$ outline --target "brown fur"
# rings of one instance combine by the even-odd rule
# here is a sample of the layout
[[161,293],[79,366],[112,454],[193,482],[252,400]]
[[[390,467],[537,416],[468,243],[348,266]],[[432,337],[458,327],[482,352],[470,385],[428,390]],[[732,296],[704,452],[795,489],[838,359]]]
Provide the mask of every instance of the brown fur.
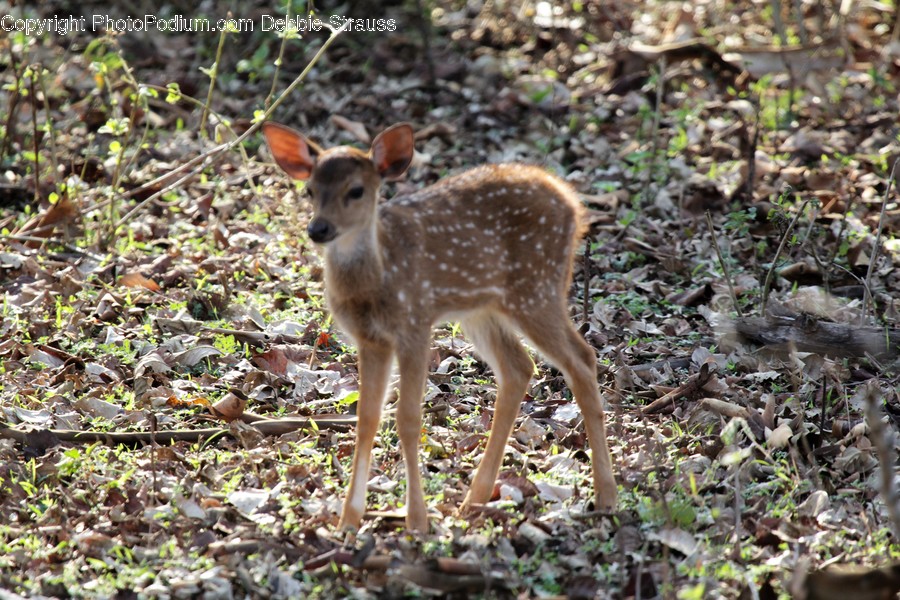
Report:
[[532,363],[514,332],[521,332],[562,370],[583,412],[590,443],[594,450],[593,473],[598,507],[613,509],[617,498],[607,443],[601,398],[597,389],[595,355],[567,320],[567,299],[575,247],[586,227],[581,204],[571,187],[538,167],[513,164],[478,167],[407,196],[378,205],[381,177],[396,177],[404,171],[412,158],[412,129],[405,125],[394,126],[377,137],[369,154],[345,146],[323,151],[285,127],[267,123],[264,130],[279,164],[291,175],[308,180],[314,215],[309,234],[325,244],[326,296],[337,323],[357,342],[360,354],[360,387],[358,440],[353,466],[353,476],[341,520],[343,526],[358,526],[364,509],[364,489],[391,358],[397,356],[402,380],[396,418],[407,469],[407,521],[410,529],[426,529],[427,521],[418,468],[417,446],[421,425],[421,400],[432,325],[443,319],[458,319],[497,376],[499,387],[492,432],[464,505],[489,501],[510,432],[532,371]]

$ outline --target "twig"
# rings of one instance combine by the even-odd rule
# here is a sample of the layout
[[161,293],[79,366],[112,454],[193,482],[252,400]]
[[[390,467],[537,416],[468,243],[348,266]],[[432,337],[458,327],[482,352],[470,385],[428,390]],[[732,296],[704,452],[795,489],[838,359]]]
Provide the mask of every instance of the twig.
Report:
[[735,560],[740,560],[741,554],[741,544],[742,508],[741,469],[743,468],[744,460],[735,465],[733,491],[734,489],[734,504],[733,508],[734,514],[734,545],[732,549],[732,558]]
[[691,377],[680,386],[654,401],[642,409],[643,415],[659,412],[666,408],[678,398],[684,396],[690,396],[696,394],[709,380],[716,368],[715,361],[704,363],[697,374]]
[[713,246],[716,253],[729,289],[730,295],[736,312],[739,317],[743,316],[742,312],[738,303],[737,297],[732,283],[729,270],[720,250],[714,228],[711,215],[708,209],[706,215],[707,224],[710,232]]
[[[791,6],[796,27],[796,31],[802,45],[806,45],[808,42],[808,36],[805,24],[802,2],[799,0],[792,0]],[[821,5],[819,10],[822,10]]]
[[[198,160],[202,161],[201,165],[190,170],[187,174],[168,184],[136,205],[116,222],[113,232],[117,230],[130,220],[132,216],[144,208],[145,206],[161,197],[170,191],[178,187],[183,183],[190,179],[209,166],[213,164],[220,154],[233,147],[233,142],[219,145],[194,159],[191,162]],[[172,173],[168,173],[165,177],[170,177]]]
[[582,304],[582,311],[583,323],[586,324],[589,322],[589,305],[591,264],[590,257],[591,237],[589,233],[585,239],[585,248],[583,258],[583,268],[582,266],[584,280]]
[[673,356],[666,359],[658,360],[650,363],[646,363],[638,365],[629,365],[629,369],[636,372],[647,371],[653,369],[662,369],[669,368],[673,370],[690,367],[691,359],[689,356]]
[[152,474],[152,491],[154,495],[159,494],[160,490],[157,481],[157,452],[159,445],[156,436],[158,428],[158,420],[156,417],[156,413],[150,413],[148,416],[150,427],[150,466]]
[[[61,246],[71,253],[87,257],[99,262],[103,261],[104,257],[97,255],[68,243],[64,240],[52,237],[43,237],[31,235],[13,234],[0,234],[0,241],[4,240],[8,240],[26,242],[35,242],[41,244],[53,244]],[[38,228],[31,231],[39,231],[45,228]]]
[[[143,184],[139,187],[124,191],[118,195],[122,198],[127,198],[144,193],[148,190],[163,184],[168,188],[169,184],[164,182],[173,180],[177,174],[190,168],[203,161],[211,155],[220,153],[227,149],[227,144],[220,144],[198,155],[184,163],[175,167],[163,174],[150,181]],[[166,91],[166,88],[143,83],[144,87]],[[99,207],[99,204],[92,207],[95,209]],[[198,106],[202,105],[198,100],[197,102]],[[183,97],[193,100],[186,96]]]
[[[830,279],[830,270],[824,267],[828,265],[835,265],[835,260],[843,245],[844,236],[847,230],[848,219],[841,217],[839,228],[830,256],[824,265],[820,266],[823,274],[824,282],[826,291],[830,293],[831,286]],[[855,198],[851,195],[847,200],[847,204],[843,212],[845,215],[852,214],[854,205]],[[855,279],[859,280],[859,278],[848,270],[844,269],[846,272],[850,273]],[[818,265],[817,253],[813,254]]]
[[649,200],[650,188],[657,162],[657,155],[660,146],[659,137],[659,132],[661,117],[661,107],[665,82],[665,77],[667,62],[667,58],[664,53],[659,61],[658,79],[656,93],[656,102],[654,114],[653,126],[651,134],[652,144],[651,149],[650,164],[645,178],[642,199],[643,204],[646,206]]
[[770,5],[775,31],[778,35],[782,46],[785,47],[789,45],[789,41],[786,35],[781,13],[782,8],[780,0],[770,0]]
[[758,147],[760,131],[760,125],[761,103],[759,95],[754,96],[755,114],[754,132],[747,149],[747,176],[744,187],[745,197],[752,202],[753,198],[754,183],[756,176],[756,165],[755,154]]
[[[154,443],[161,445],[166,445],[176,441],[195,443],[224,435],[235,437],[230,428],[205,428],[193,430],[170,430],[143,432],[112,432],[51,429],[46,431],[60,441],[68,442],[91,443],[99,442],[111,445],[130,445]],[[355,424],[357,418],[353,415],[326,415],[303,418],[260,419],[254,415],[243,415],[242,420],[249,422],[264,435],[281,435],[301,429],[340,429]],[[33,431],[23,430],[12,427],[1,427],[0,438],[9,438],[25,444]]]
[[[288,39],[293,39],[291,34],[292,30],[288,27],[281,36],[281,42],[279,46],[279,51],[278,56],[274,62],[275,68],[272,78],[272,84],[264,102],[264,108],[268,109],[271,104],[273,97],[275,93],[280,71],[283,61]],[[293,17],[292,10],[292,2],[286,2],[286,18],[287,22],[291,22]]]
[[20,81],[22,74],[19,69],[19,65],[13,48],[16,45],[8,42],[7,47],[9,54],[9,62],[14,80],[14,87],[9,95],[9,99],[8,112],[6,118],[2,145],[0,145],[0,159],[5,158],[7,153],[11,148],[10,143],[15,134],[15,117],[19,101],[22,96],[20,88]]
[[893,487],[895,458],[893,450],[895,443],[893,432],[888,431],[882,420],[882,415],[878,405],[882,395],[876,379],[872,379],[867,385],[864,392],[866,420],[870,433],[869,437],[875,449],[880,468],[881,488],[881,494],[892,522],[895,539],[900,539],[900,493]]
[[[221,31],[218,43],[215,60],[209,74],[210,81],[206,99],[201,116],[200,125],[200,135],[205,138],[208,137],[207,124],[208,119],[219,68],[224,47],[225,38],[229,31],[229,27],[224,27]],[[230,21],[232,17],[231,11],[228,11],[227,18]]]
[[35,91],[35,81],[38,65],[30,65],[27,71],[30,71],[30,91],[32,106],[31,112],[33,132],[34,172],[34,202],[37,207],[40,199],[40,171],[39,150],[37,117],[37,101]]
[[213,542],[206,546],[205,553],[212,557],[218,557],[223,555],[232,554],[240,556],[247,556],[254,554],[270,553],[277,556],[282,555],[292,561],[298,561],[305,557],[302,550],[290,544],[261,540],[245,540],[239,538],[235,540]]
[[885,218],[885,213],[895,174],[900,157],[894,161],[891,171],[882,204],[877,232],[865,280],[864,293],[864,299],[860,324],[865,323],[868,307],[871,301],[874,315],[875,308],[870,289],[871,279],[880,249],[880,242],[882,235]]
[[265,110],[264,114],[241,135],[229,142],[217,146],[196,159],[202,162],[200,166],[192,169],[184,176],[155,193],[134,207],[116,223],[116,229],[124,225],[135,214],[150,202],[155,200],[200,172],[213,162],[220,155],[238,146],[258,131],[261,126],[304,80],[313,67],[321,58],[326,50],[343,31],[352,23],[352,19],[347,19],[340,29],[333,30],[330,36],[323,44],[304,69],[275,101]]
[[[49,126],[52,120],[52,115],[49,103],[49,95],[46,89],[43,76],[37,80],[43,97],[44,110],[48,124],[47,131],[50,149],[49,158],[51,169],[51,178],[54,184],[54,190],[59,188],[57,179],[59,174],[58,165],[56,161],[57,151],[56,144],[55,127]],[[37,97],[32,100],[37,103]],[[43,72],[43,67],[40,68]]]
[[[806,199],[789,224],[781,240],[766,276],[763,291],[760,314],[765,318],[766,312],[766,308],[770,289],[779,258],[784,249],[792,231],[798,220],[803,213],[810,200]],[[790,193],[791,189],[789,187],[785,193]]]
[[433,87],[436,81],[436,77],[431,38],[431,19],[425,15],[426,8],[423,3],[423,0],[416,0],[416,22],[420,30],[422,37],[428,83],[428,85]]

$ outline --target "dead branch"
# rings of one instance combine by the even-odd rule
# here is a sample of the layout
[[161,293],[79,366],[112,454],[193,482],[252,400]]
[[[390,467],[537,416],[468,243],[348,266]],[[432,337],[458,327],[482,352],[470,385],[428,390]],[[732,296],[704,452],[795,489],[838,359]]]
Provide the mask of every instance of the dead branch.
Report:
[[680,386],[644,407],[643,414],[653,414],[662,411],[679,398],[696,396],[704,385],[708,382],[715,370],[715,362],[706,362],[700,367],[700,371],[696,375],[692,376]]
[[895,179],[895,175],[900,158],[898,158],[893,164],[888,181],[882,203],[876,235],[873,245],[872,254],[869,263],[865,279],[864,290],[864,299],[860,321],[863,325],[866,321],[866,312],[871,301],[873,304],[873,313],[875,310],[874,302],[871,296],[871,280],[879,254],[885,219],[885,212]]
[[736,319],[734,323],[735,331],[748,340],[767,346],[788,346],[798,351],[817,353],[835,357],[864,357],[868,354],[880,360],[887,360],[895,358],[900,354],[900,328],[862,327],[855,325],[822,321],[813,316],[804,314],[776,315],[769,314],[765,317],[747,317]]
[[795,598],[803,598],[807,600],[843,600],[851,597],[857,600],[878,600],[895,598],[900,589],[900,563],[876,569],[868,569],[860,567],[845,566],[807,573],[798,577],[800,581],[792,585]]
[[504,580],[485,573],[481,564],[462,561],[454,558],[440,558],[419,563],[410,564],[395,556],[382,554],[366,556],[364,560],[359,561],[359,553],[336,547],[306,562],[304,567],[324,576],[334,573],[331,565],[336,564],[368,571],[388,571],[388,576],[401,579],[427,589],[440,591],[445,594],[465,591],[478,593],[488,589],[505,588]]
[[[786,245],[797,222],[804,212],[809,200],[809,198],[803,202],[786,229],[782,236],[781,240],[773,258],[765,279],[763,287],[760,314],[766,316],[766,311],[769,293],[778,261]],[[789,187],[784,193],[785,196],[792,191]]]
[[711,238],[711,241],[724,275],[735,311],[739,317],[743,316],[732,281],[728,266],[724,259],[717,241],[717,237],[714,228],[710,211],[706,210],[706,219]]
[[893,432],[888,430],[882,420],[882,412],[879,406],[882,397],[877,378],[868,382],[864,391],[866,420],[870,433],[869,437],[876,452],[880,468],[881,488],[881,495],[892,521],[895,539],[900,539],[900,496],[894,486],[895,442]]
[[[210,428],[187,430],[174,430],[150,432],[120,432],[86,431],[59,429],[20,429],[13,427],[2,427],[0,431],[0,438],[9,438],[21,443],[29,443],[34,435],[52,436],[56,442],[91,443],[99,442],[109,445],[137,445],[153,443],[168,444],[178,441],[194,443],[224,435],[236,437],[235,433],[229,428]],[[305,418],[291,418],[256,420],[260,417],[253,415],[244,415],[245,421],[252,422],[254,428],[264,435],[271,436],[281,435],[303,429],[332,429],[343,430],[356,423],[356,415],[324,415]]]
[[766,426],[762,415],[757,411],[734,403],[713,398],[702,398],[700,401],[703,407],[722,416],[730,419],[739,418],[746,420],[748,425],[756,440],[761,441],[765,439],[765,432]]

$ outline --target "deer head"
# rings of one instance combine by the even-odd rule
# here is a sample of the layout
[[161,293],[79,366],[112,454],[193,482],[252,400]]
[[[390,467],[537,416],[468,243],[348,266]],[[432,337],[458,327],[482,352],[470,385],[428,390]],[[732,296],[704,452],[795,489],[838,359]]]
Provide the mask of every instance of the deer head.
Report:
[[263,125],[263,131],[277,164],[294,179],[306,181],[313,207],[313,217],[308,226],[308,233],[311,240],[322,245],[343,236],[353,237],[370,228],[374,219],[382,180],[393,180],[403,175],[411,163],[414,152],[414,139],[412,127],[404,123],[394,125],[377,136],[368,153],[349,147],[340,147],[325,151],[291,128],[276,123],[268,122]]

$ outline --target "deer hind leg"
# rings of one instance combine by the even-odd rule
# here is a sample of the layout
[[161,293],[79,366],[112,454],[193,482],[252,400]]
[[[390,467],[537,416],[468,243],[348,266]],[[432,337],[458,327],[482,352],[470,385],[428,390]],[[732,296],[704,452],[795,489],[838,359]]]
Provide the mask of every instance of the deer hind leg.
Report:
[[511,433],[529,381],[533,372],[534,364],[513,330],[499,316],[488,313],[481,313],[469,317],[462,322],[463,329],[474,344],[478,352],[492,368],[498,383],[498,390],[492,426],[483,457],[472,482],[470,489],[462,506],[462,511],[473,504],[481,504],[490,500],[505,452],[506,445]]
[[428,531],[427,512],[425,504],[418,459],[418,450],[422,429],[422,407],[427,370],[428,344],[426,336],[423,341],[414,343],[405,343],[403,348],[398,350],[398,360],[400,375],[400,389],[396,415],[397,427],[406,470],[407,489],[406,493],[407,525],[409,530],[424,532]]
[[596,353],[574,329],[562,307],[549,307],[544,311],[515,320],[531,343],[562,372],[582,413],[592,453],[592,471],[597,510],[613,512],[616,506],[617,491],[607,439],[604,409],[597,382]]
[[359,352],[360,393],[357,408],[357,420],[356,445],[352,462],[350,487],[344,502],[339,526],[341,529],[358,528],[365,511],[366,486],[369,474],[372,449],[380,421],[387,382],[390,372],[392,353],[389,347],[370,343],[361,343],[358,348]]

